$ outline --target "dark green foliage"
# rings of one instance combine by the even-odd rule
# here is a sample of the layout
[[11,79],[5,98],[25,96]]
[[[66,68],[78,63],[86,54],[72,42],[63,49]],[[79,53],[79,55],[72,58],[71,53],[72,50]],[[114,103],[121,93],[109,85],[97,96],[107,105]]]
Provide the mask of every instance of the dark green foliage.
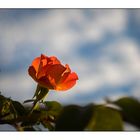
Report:
[[45,103],[44,101],[44,106],[45,104],[46,108],[48,115],[53,115],[51,116],[57,117],[62,109],[62,108],[61,104],[55,101],[46,101]]
[[120,99],[114,102],[112,102],[121,108],[121,112],[120,113],[122,114],[124,121],[126,121],[140,128],[140,102],[133,98],[128,97],[124,97]]
[[[37,107],[32,110],[32,105],[27,107],[23,106],[20,102],[16,101],[13,101],[12,99],[4,97],[3,95],[0,95],[0,124],[9,124],[16,128],[19,131],[40,131],[39,126],[42,125],[48,130],[53,131],[108,131],[122,131],[124,126],[124,122],[127,122],[140,128],[140,102],[133,98],[129,97],[120,98],[119,100],[113,101],[113,102],[108,100],[106,104],[100,105],[90,104],[84,107],[76,105],[72,105],[61,107],[63,106],[59,103],[55,101],[45,101],[45,102],[39,100]],[[116,105],[116,107],[120,108],[120,109],[109,107],[108,108],[108,103],[111,104]],[[41,100],[43,99],[44,95],[41,95]],[[35,100],[30,100],[26,102],[34,101]],[[40,99],[38,95],[36,95],[39,99]]]
[[86,130],[104,131],[108,131],[106,130],[112,131],[123,130],[123,124],[122,119],[118,111],[114,109],[101,105],[99,106],[94,107],[94,112],[90,120],[90,121],[86,127]]
[[24,127],[27,126],[25,127],[29,126],[34,125],[38,122],[40,121],[41,115],[42,115],[40,111],[35,110],[32,114],[28,115],[27,116],[23,118],[22,122],[24,123],[20,124]]
[[56,125],[55,130],[58,131],[62,131],[60,130],[67,131],[80,131],[84,129],[90,119],[92,115],[94,106],[93,105],[89,105],[85,107],[82,107],[74,105],[72,105],[64,107],[59,117],[56,122]]
[[46,117],[42,118],[41,121],[41,122],[44,127],[49,129],[50,130],[54,130],[55,129],[54,124],[55,126],[54,121],[55,123],[56,119],[59,115],[62,109],[62,108],[61,104],[55,101],[47,101],[43,103],[45,106],[45,110],[47,113]]
[[0,95],[0,123],[6,122],[9,123],[11,122],[9,121],[17,118],[17,113],[15,108],[14,107],[12,100],[9,98],[3,97],[5,96]]
[[17,115],[22,116],[26,115],[27,113],[27,112],[21,103],[20,103],[16,101],[12,101],[13,106],[15,109],[17,113]]

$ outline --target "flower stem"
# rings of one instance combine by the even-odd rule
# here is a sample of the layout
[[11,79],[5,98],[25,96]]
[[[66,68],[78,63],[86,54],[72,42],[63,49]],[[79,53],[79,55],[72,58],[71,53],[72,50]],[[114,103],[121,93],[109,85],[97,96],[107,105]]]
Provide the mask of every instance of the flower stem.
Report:
[[38,84],[34,95],[33,98],[35,98],[34,103],[33,101],[33,105],[29,113],[30,116],[35,109],[35,107],[36,109],[39,104],[39,102],[44,100],[49,91],[49,89],[47,88],[42,87],[39,85]]

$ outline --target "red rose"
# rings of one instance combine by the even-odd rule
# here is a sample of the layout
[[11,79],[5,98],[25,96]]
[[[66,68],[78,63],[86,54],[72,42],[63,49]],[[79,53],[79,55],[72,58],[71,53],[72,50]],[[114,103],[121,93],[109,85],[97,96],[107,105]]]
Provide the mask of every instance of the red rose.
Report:
[[60,90],[60,91],[67,90],[71,88],[76,84],[76,80],[78,80],[78,77],[76,73],[71,71],[68,64],[67,63],[64,67],[57,58],[53,56],[49,57],[42,54],[41,55],[41,56],[34,59],[31,65],[28,70],[29,75],[41,86],[49,89]]

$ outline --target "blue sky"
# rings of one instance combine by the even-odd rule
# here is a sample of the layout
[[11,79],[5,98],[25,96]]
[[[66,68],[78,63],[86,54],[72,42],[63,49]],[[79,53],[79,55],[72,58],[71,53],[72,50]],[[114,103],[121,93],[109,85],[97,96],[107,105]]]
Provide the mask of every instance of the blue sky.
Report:
[[57,56],[61,61],[64,64],[68,63],[73,71],[77,72],[79,79],[75,87],[68,91],[62,92],[50,91],[47,100],[55,100],[65,104],[87,104],[93,102],[101,102],[106,97],[113,99],[115,99],[119,97],[128,95],[140,98],[140,53],[140,42],[139,38],[140,34],[140,9],[63,9],[16,9],[12,10],[4,9],[0,9],[0,71],[0,90],[5,96],[13,98],[13,99],[23,101],[32,98],[36,85],[36,84],[28,74],[27,70],[33,59],[43,53],[49,56]]

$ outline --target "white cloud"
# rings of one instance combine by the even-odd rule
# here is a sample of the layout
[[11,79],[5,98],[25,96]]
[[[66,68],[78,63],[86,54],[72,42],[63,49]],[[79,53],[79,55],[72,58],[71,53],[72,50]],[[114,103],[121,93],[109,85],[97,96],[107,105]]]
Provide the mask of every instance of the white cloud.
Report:
[[100,65],[103,67],[101,68],[104,72],[103,68],[104,70],[105,68],[107,73],[108,71],[107,77],[109,81],[109,77],[111,81],[109,82],[112,83],[114,82],[122,84],[126,82],[131,82],[134,80],[140,79],[140,72],[139,74],[140,68],[140,58],[139,47],[137,43],[131,39],[129,38],[125,38],[123,39],[116,41],[118,42],[113,42],[109,47],[105,49],[105,58],[104,56],[102,57],[104,65]]
[[[132,84],[137,83],[140,79],[140,75],[139,70],[140,72],[140,67],[139,63],[140,61],[140,57],[138,49],[138,45],[134,41],[129,38],[125,38],[112,43],[111,44],[111,45],[105,47],[105,49],[103,54],[101,58],[95,60],[97,62],[90,60],[86,63],[84,63],[83,59],[78,59],[72,64],[74,65],[78,64],[79,80],[78,84],[76,85],[74,90],[73,91],[73,98],[79,92],[81,96],[90,92],[94,94],[97,90],[101,89],[105,86],[115,87],[115,88]],[[121,93],[122,96],[127,94],[125,93]],[[119,93],[114,93],[119,95],[121,94]],[[116,59],[114,62],[114,58]]]
[[[127,12],[124,10],[120,10],[122,9],[117,10],[113,9],[114,10],[108,9],[104,9],[102,10],[93,10],[93,18],[85,24],[84,29],[84,33],[82,34],[85,34],[84,39],[87,40],[95,41],[99,41],[106,35],[105,33],[109,31],[110,32],[113,34],[119,34],[126,30],[127,24]],[[94,13],[95,11],[95,15],[94,17]]]
[[[13,59],[15,54],[14,53],[17,47],[18,47],[24,42],[30,42],[36,44],[40,44],[41,47],[44,47],[44,51],[46,51],[52,54],[69,55],[67,54],[72,53],[75,48],[78,44],[83,42],[92,40],[93,41],[100,41],[104,36],[104,34],[106,30],[110,30],[112,32],[118,32],[124,30],[126,23],[126,11],[124,10],[96,10],[90,11],[91,13],[89,14],[93,15],[91,19],[87,19],[86,15],[84,14],[85,10],[76,9],[78,10],[64,9],[60,9],[58,10],[48,10],[46,14],[45,10],[44,13],[32,17],[28,16],[27,18],[24,17],[23,19],[16,22],[17,21],[13,21],[6,23],[0,23],[1,33],[1,40],[3,48],[4,53],[5,53],[10,57],[6,58],[7,57],[3,56],[5,62],[9,62]],[[79,27],[79,32],[71,28],[71,24],[74,24],[78,29]]]
[[0,91],[3,93],[1,94],[7,97],[10,97],[15,100],[23,101],[29,99],[31,99],[34,93],[35,89],[32,88],[36,88],[36,85],[34,81],[33,83],[33,80],[28,76],[26,72],[25,72],[19,71],[21,72],[11,74],[1,75],[0,86]]

